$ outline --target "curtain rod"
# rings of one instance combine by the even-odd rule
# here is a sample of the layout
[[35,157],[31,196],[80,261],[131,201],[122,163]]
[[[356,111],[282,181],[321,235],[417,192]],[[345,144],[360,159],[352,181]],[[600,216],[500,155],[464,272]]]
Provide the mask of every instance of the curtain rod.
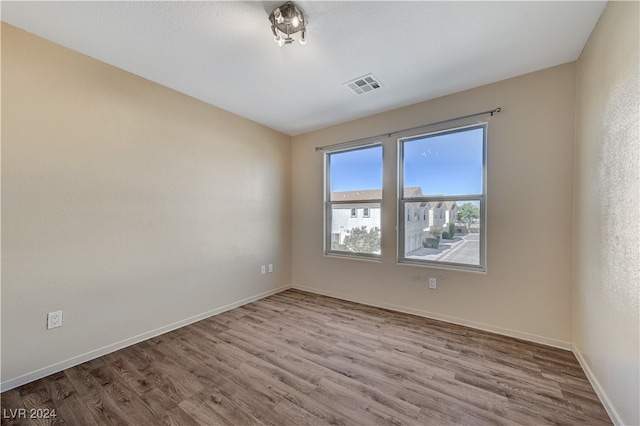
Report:
[[[501,108],[499,107],[494,109],[458,117],[422,125],[404,129],[363,138],[356,139],[344,142],[318,147],[315,148],[316,151],[321,151],[333,148],[350,145],[351,144],[381,137],[389,137],[393,135],[409,131],[423,128],[446,123],[463,119],[489,114],[492,116],[497,113],[501,112]],[[375,143],[373,140],[369,143]]]

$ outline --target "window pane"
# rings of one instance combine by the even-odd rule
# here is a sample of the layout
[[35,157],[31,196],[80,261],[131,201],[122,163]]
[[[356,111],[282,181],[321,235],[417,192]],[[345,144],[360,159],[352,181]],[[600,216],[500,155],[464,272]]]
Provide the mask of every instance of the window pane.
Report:
[[329,169],[330,201],[369,200],[382,199],[382,145],[329,154]]
[[347,151],[334,152],[327,154],[327,164],[326,175],[327,179],[326,222],[325,251],[329,253],[338,254],[360,255],[379,258],[381,254],[381,221],[382,177],[382,155],[383,149],[381,145],[355,148]]
[[447,131],[399,139],[402,185],[399,202],[402,215],[399,219],[399,261],[477,270],[485,270],[485,220],[484,214],[485,185],[483,181],[485,173],[485,139],[486,124],[476,126],[453,129]]
[[[380,203],[368,203],[355,207],[344,205],[332,205],[331,212],[331,229],[328,231],[332,234],[331,241],[331,250],[334,251],[375,255],[380,255],[380,245],[381,241],[380,224]],[[364,213],[368,209],[368,216]]]
[[480,253],[480,229],[481,217],[480,200],[472,200],[416,202],[405,203],[404,237],[404,259],[444,262],[476,266],[481,266]]
[[483,194],[483,161],[484,127],[459,130],[454,132],[424,136],[408,139],[403,142],[404,158],[403,172],[404,186],[404,198],[428,196],[441,196],[479,194]]

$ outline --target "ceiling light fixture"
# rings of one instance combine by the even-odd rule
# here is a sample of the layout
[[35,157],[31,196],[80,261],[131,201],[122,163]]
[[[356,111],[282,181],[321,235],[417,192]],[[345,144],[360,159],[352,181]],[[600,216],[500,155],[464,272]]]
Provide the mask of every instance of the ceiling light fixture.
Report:
[[281,47],[286,44],[291,44],[294,40],[291,35],[301,31],[301,37],[299,41],[301,45],[306,45],[306,28],[307,22],[301,10],[291,2],[287,2],[278,7],[268,16],[271,23],[271,27],[275,42]]

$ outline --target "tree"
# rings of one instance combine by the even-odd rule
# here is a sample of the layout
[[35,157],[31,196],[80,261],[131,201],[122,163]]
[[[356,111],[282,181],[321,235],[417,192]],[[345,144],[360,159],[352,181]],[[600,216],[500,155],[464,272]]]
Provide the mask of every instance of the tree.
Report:
[[431,226],[430,229],[430,233],[432,237],[437,239],[441,236],[443,231],[441,226]]
[[448,232],[450,240],[451,238],[452,240],[455,234],[455,225],[453,221],[454,220],[450,220],[449,224],[449,228]]
[[344,239],[343,243],[339,246],[340,250],[361,253],[375,253],[380,252],[380,228],[375,227],[367,231],[367,226],[362,226],[360,227],[356,227],[346,231],[348,234]]
[[471,203],[467,202],[462,205],[458,211],[458,221],[465,223],[468,233],[472,225],[476,219],[479,219],[480,215],[479,208]]

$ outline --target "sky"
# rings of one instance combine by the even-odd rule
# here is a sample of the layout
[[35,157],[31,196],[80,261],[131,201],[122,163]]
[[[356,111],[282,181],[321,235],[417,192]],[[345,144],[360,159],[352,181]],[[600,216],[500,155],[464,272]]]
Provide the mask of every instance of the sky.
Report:
[[375,146],[361,149],[331,154],[331,192],[338,192],[371,189],[382,189],[382,146]]
[[[483,128],[479,128],[460,132],[418,138],[404,142],[404,187],[421,186],[424,195],[466,195],[482,193],[482,168]],[[334,192],[382,188],[382,146],[361,149],[331,154],[331,191]]]

